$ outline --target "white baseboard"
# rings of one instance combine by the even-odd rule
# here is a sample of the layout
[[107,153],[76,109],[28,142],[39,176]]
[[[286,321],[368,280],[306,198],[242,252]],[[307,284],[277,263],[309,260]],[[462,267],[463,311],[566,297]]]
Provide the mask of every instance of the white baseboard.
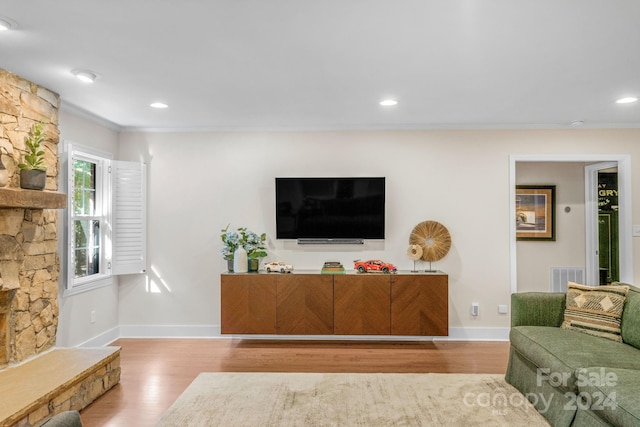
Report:
[[108,345],[119,338],[120,338],[120,332],[119,327],[115,327],[97,336],[78,345],[77,347],[102,347]]
[[220,326],[216,325],[120,325],[120,338],[218,338],[222,337],[220,333]]
[[345,340],[396,341],[508,341],[509,328],[469,328],[457,327],[449,328],[449,336],[444,337],[414,336],[346,335],[227,335],[221,334],[219,325],[120,325],[118,338],[220,338],[294,340]]
[[454,327],[449,329],[449,335],[446,337],[437,337],[437,340],[456,341],[508,341],[509,337],[510,327],[505,327],[501,328],[495,327],[491,328],[469,327]]

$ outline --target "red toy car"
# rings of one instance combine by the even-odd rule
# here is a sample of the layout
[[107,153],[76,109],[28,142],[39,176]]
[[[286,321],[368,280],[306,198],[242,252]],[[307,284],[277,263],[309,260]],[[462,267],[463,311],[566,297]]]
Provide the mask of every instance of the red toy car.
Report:
[[392,264],[384,262],[380,260],[371,260],[363,261],[357,260],[354,265],[354,269],[361,273],[368,272],[379,272],[388,273],[397,271],[397,267]]

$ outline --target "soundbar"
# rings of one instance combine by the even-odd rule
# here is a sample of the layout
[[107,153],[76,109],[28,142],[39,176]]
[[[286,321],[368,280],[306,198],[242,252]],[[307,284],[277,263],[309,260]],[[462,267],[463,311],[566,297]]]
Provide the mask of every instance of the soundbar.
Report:
[[301,245],[320,244],[364,244],[364,239],[352,238],[340,238],[330,239],[332,238],[325,239],[305,238],[297,239],[297,244]]

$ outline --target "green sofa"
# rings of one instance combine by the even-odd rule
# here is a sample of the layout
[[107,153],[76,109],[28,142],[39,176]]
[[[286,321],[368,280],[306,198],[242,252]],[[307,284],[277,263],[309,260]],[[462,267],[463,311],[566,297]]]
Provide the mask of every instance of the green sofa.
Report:
[[640,287],[629,286],[621,318],[621,329],[622,343],[576,331],[561,328],[566,304],[566,295],[562,293],[517,293],[512,295],[511,306],[510,356],[505,380],[523,393],[549,422],[554,427],[574,426],[579,427],[604,426],[640,426]]

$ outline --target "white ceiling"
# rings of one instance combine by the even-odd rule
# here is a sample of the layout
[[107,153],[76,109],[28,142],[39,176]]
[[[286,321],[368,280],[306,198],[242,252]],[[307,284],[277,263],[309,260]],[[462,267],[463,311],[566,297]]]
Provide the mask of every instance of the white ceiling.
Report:
[[[0,33],[0,67],[59,93],[65,107],[83,110],[125,129],[219,130],[322,129],[549,128],[570,127],[571,121],[584,121],[584,127],[640,127],[640,103],[621,105],[614,102],[622,96],[640,96],[640,0],[127,0],[0,0],[0,16],[18,24],[14,30]],[[100,76],[92,85],[82,84],[71,73],[71,69],[90,69]],[[382,98],[395,97],[400,103],[392,108],[377,105]],[[158,111],[148,106],[153,100],[168,103],[170,108]]]

